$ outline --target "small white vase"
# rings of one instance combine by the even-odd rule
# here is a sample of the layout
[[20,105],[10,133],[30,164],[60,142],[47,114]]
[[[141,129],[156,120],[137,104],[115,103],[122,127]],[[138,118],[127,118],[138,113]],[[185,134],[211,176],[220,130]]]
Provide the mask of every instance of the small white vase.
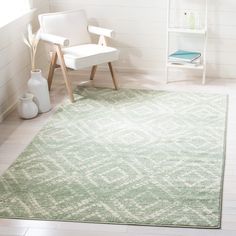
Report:
[[21,118],[26,119],[30,119],[36,117],[38,114],[38,109],[37,105],[33,102],[33,94],[27,93],[26,93],[21,97],[20,98],[18,104],[18,113]]
[[34,95],[35,104],[36,103],[38,107],[39,113],[43,113],[47,112],[51,109],[51,105],[50,101],[48,85],[47,81],[42,75],[42,74],[41,70],[37,69],[39,70],[31,71],[31,77],[28,82],[28,87],[29,91]]

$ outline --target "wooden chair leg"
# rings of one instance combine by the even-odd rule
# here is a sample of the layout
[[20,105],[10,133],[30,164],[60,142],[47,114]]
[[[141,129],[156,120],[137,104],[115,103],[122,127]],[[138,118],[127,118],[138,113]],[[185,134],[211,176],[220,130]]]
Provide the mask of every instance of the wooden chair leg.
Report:
[[108,63],[112,78],[115,89],[116,90],[118,90],[118,86],[117,81],[115,77],[114,71],[112,65],[112,63],[110,62]]
[[97,69],[97,65],[96,65],[94,66],[93,66],[91,71],[90,80],[93,80]]
[[51,87],[54,73],[56,66],[57,59],[58,57],[56,52],[53,52],[52,58],[51,59],[49,71],[48,78],[48,82],[49,92],[51,89]]
[[58,57],[58,58],[60,61],[62,71],[65,82],[69,96],[71,102],[75,102],[72,89],[71,83],[69,79],[68,78],[67,74],[67,70],[64,59],[63,54],[61,50],[61,47],[58,45],[56,45],[56,50]]

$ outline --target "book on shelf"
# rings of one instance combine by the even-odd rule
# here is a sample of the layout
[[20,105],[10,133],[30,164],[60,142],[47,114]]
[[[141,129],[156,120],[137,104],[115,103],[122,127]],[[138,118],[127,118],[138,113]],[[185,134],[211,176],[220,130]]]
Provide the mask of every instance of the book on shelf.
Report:
[[192,62],[188,62],[175,60],[169,60],[168,62],[175,65],[190,65],[197,66],[201,65],[201,59],[199,58],[197,59]]
[[200,59],[201,55],[201,53],[199,52],[186,51],[182,50],[177,50],[177,51],[169,55],[168,60],[169,62],[174,63],[197,63],[198,59]]

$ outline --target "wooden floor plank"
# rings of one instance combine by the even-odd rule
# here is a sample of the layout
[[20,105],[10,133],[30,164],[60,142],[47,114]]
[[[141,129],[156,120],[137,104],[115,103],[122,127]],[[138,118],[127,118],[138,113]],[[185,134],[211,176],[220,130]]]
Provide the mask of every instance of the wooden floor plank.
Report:
[[16,227],[12,227],[0,226],[0,236],[24,236],[26,233],[28,229],[29,228]]

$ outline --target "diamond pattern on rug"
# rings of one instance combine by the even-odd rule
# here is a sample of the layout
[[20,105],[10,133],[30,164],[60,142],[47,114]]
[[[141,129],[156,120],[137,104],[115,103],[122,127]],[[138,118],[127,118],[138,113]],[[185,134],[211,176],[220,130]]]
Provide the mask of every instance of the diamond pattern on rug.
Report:
[[88,88],[79,90],[76,96],[78,101],[72,105],[68,103],[61,106],[51,120],[46,124],[16,161],[0,179],[0,217],[7,218],[71,221],[81,222],[162,226],[185,227],[219,228],[221,221],[222,183],[225,153],[225,139],[227,104],[227,96],[214,94],[203,94],[176,92],[137,90],[118,90]]

